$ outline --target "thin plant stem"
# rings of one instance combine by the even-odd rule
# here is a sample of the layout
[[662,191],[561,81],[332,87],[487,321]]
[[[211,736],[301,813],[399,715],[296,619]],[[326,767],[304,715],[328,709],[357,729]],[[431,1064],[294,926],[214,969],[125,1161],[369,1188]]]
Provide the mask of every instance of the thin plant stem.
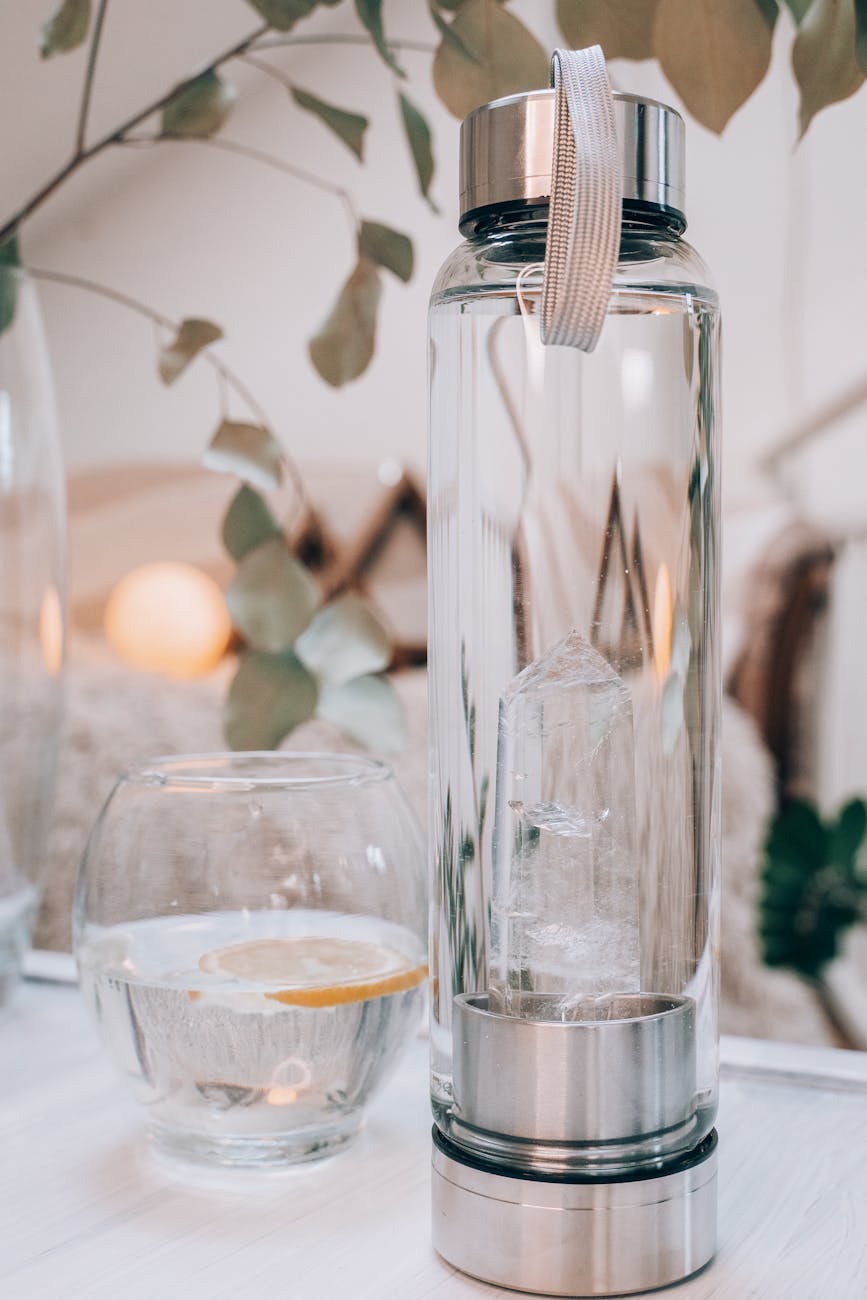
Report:
[[290,94],[293,89],[292,83],[286,75],[263,59],[259,59],[253,54],[248,53],[238,57],[244,64],[252,67],[263,73],[283,86]]
[[[34,280],[79,289],[119,305],[149,320],[160,329],[173,335],[178,330],[178,323],[135,297],[103,284],[75,274],[27,266],[26,273]],[[255,419],[276,438],[273,427],[262,407],[238,374],[218,356],[209,349],[205,349],[199,356],[214,370],[220,384],[233,391],[246,406]],[[288,475],[301,506],[310,506],[299,469],[281,443]]]
[[205,147],[247,158],[340,199],[347,211],[353,233],[357,233],[360,222],[360,218],[351,195],[347,190],[275,155],[246,144],[218,137],[180,135],[171,137],[155,136],[143,136],[129,137],[117,143],[122,146],[147,147],[166,144],[188,144]]
[[[292,46],[339,45],[366,46],[373,51],[373,45],[369,37],[361,34],[333,34],[294,36],[277,34],[258,40],[254,47],[255,51]],[[436,53],[437,45],[431,42],[409,39],[389,39],[386,44],[391,50],[422,53],[431,55]]]
[[109,0],[100,0],[91,37],[79,111],[75,145],[75,153],[80,156],[84,151],[87,125],[95,77],[96,65],[103,27]]
[[269,30],[268,24],[263,24],[212,60],[191,77],[174,86],[88,147],[77,147],[69,161],[61,168],[28,199],[19,210],[0,227],[0,247],[12,236],[20,225],[43,205],[82,165],[110,146],[120,143],[125,136],[161,109],[181,91],[199,77],[246,52]]

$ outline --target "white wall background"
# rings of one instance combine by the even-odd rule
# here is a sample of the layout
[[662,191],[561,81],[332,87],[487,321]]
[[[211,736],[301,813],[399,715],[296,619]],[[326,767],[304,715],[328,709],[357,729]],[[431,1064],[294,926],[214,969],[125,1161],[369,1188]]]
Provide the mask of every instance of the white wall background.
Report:
[[[338,180],[353,192],[361,212],[414,234],[418,268],[409,289],[386,276],[377,357],[364,379],[336,394],[316,376],[304,347],[352,263],[352,239],[340,202],[250,161],[191,143],[109,152],[82,170],[27,226],[21,242],[28,262],[100,279],[175,316],[206,315],[224,324],[224,357],[243,375],[298,460],[355,461],[390,456],[421,468],[425,459],[425,302],[436,268],[456,241],[457,126],[433,96],[428,55],[406,52],[411,92],[435,127],[438,163],[435,193],[444,215],[435,218],[418,196],[396,112],[393,81],[371,49],[288,47],[269,57],[299,85],[371,116],[366,165],[360,166],[320,124],[293,106],[281,87],[246,66],[227,70],[242,92],[225,134]],[[772,73],[719,139],[687,120],[689,236],[714,270],[725,314],[724,481],[729,504],[763,490],[755,466],[775,439],[867,372],[867,90],[819,115],[802,144],[796,146],[797,94],[788,64],[793,29],[785,9],[778,23]],[[218,417],[218,395],[210,370],[197,365],[170,391],[155,379],[153,328],[122,310],[65,288],[50,287],[43,298],[61,405],[67,463],[73,468],[140,459],[191,461],[198,457]],[[241,0],[112,0],[101,54],[90,134],[94,138],[257,24],[255,13]],[[0,147],[3,210],[7,216],[70,151],[84,60],[83,52],[41,63],[34,47],[43,4],[7,1],[0,18]],[[842,424],[833,446],[805,454],[803,481],[835,512],[863,509],[867,409]],[[423,5],[390,0],[385,12],[391,36],[435,39]],[[678,102],[654,65],[621,63],[614,70],[619,86]],[[556,40],[548,4],[516,3],[546,44]],[[323,15],[332,31],[357,31],[350,6]]]

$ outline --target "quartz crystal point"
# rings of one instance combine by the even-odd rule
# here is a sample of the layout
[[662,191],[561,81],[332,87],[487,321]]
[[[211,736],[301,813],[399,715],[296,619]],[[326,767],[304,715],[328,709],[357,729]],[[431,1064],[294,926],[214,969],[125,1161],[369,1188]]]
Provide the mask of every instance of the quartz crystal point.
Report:
[[492,941],[490,987],[492,1008],[508,1014],[567,1020],[605,1018],[605,995],[639,990],[639,879],[635,853],[634,738],[630,690],[607,661],[574,630],[512,680],[500,701],[493,873]]

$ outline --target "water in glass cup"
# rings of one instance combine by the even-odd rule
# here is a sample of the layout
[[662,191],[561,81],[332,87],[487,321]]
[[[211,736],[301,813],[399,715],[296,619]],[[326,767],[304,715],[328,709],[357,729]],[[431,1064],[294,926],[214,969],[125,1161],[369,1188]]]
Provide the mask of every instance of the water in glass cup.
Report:
[[282,911],[226,911],[151,918],[104,927],[90,925],[78,950],[82,988],[96,1015],[110,1053],[147,1109],[150,1131],[160,1145],[178,1154],[232,1164],[275,1164],[317,1158],[343,1145],[358,1129],[365,1100],[389,1072],[421,1015],[427,959],[418,939],[410,930],[378,918],[302,909]]

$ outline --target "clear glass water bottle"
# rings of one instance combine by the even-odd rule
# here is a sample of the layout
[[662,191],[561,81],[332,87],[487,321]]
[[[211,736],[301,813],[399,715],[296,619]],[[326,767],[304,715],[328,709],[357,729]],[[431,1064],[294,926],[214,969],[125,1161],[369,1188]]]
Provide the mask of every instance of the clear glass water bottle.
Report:
[[718,303],[703,262],[685,240],[683,121],[673,109],[642,98],[614,96],[623,187],[621,242],[607,317],[595,352],[542,345],[539,323],[551,180],[554,91],[537,91],[493,102],[468,117],[461,135],[461,244],[440,270],[431,301],[429,474],[431,842],[434,878],[431,931],[435,1245],[453,1264],[488,1281],[551,1294],[610,1294],[661,1286],[704,1265],[715,1247],[719,865]]

